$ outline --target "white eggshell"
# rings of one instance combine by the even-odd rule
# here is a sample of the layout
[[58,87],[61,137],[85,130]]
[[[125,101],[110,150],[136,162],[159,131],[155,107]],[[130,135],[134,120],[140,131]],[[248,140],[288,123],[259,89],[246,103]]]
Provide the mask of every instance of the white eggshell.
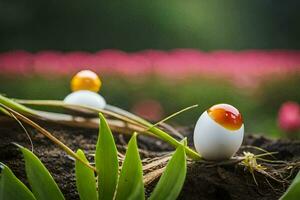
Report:
[[97,108],[102,109],[106,106],[106,102],[104,98],[100,95],[97,93],[91,91],[85,90],[81,90],[73,92],[66,97],[65,96],[64,102],[70,104],[74,104],[87,106]]
[[196,149],[201,155],[204,159],[209,160],[225,160],[231,158],[238,150],[242,143],[244,134],[244,124],[237,130],[229,130],[225,128],[216,122],[208,115],[206,110],[200,117],[197,122],[194,131],[194,144]]

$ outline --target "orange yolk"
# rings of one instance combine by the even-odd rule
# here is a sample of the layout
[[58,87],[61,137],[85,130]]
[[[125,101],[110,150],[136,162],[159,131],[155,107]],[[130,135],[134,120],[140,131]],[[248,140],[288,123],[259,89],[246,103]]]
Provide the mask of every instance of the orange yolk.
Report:
[[208,115],[216,122],[225,128],[231,130],[237,130],[242,126],[243,122],[242,116],[236,108],[230,105],[226,104],[218,104],[213,106],[207,110]]
[[72,91],[85,90],[93,91],[94,92],[98,92],[100,89],[101,85],[101,81],[97,75],[97,74],[89,70],[84,70],[79,72],[72,78],[71,83],[71,87]]

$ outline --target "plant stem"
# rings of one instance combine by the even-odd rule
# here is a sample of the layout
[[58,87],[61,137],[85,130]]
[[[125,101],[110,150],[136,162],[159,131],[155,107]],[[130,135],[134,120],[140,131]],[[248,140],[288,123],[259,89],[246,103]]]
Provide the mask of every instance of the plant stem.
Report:
[[[74,107],[75,108],[79,108],[84,109],[95,112],[99,112],[112,116],[116,118],[139,126],[147,131],[151,132],[154,135],[176,148],[177,147],[182,144],[174,138],[167,133],[158,128],[154,125],[138,116],[137,116],[122,109],[114,107],[109,105],[110,110],[106,110],[94,108],[87,106],[80,105],[66,104],[65,103],[61,101],[45,100],[18,100],[18,102],[27,104],[36,105],[58,106],[59,107],[70,108]],[[185,149],[186,153],[190,158],[194,160],[198,160],[202,158],[201,157],[198,153],[186,146]],[[192,108],[196,106],[192,106],[184,109],[182,110],[184,111],[189,109]],[[173,116],[183,111],[181,111],[180,111],[170,116]]]
[[[176,148],[177,147],[181,145],[183,144],[181,143],[171,136],[165,132],[160,129],[155,127],[151,127],[149,130],[161,139]],[[187,146],[185,146],[185,151],[186,153],[191,159],[196,160],[200,160],[201,158],[201,157],[198,153],[191,149]]]
[[31,109],[18,103],[17,103],[10,99],[0,94],[0,103],[18,112],[20,112],[24,114],[34,115],[34,111]]

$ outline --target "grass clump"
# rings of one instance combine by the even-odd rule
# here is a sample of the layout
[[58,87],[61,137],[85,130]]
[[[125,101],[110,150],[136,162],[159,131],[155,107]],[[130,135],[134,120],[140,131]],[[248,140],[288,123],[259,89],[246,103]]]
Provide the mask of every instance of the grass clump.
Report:
[[[105,199],[106,200],[115,199],[119,200],[126,199],[145,199],[142,166],[141,160],[138,152],[137,139],[137,133],[133,134],[129,142],[124,161],[120,172],[116,146],[112,133],[103,115],[100,113],[100,123],[98,141],[96,147],[95,159],[96,163],[96,174],[90,166],[92,165],[86,158],[82,150],[78,150],[76,154],[78,158],[75,162],[75,172],[77,189],[81,200]],[[6,164],[0,163],[1,168],[0,179],[0,199],[12,200],[19,199],[33,199],[42,200],[65,199],[58,186],[47,169],[35,154],[29,150],[17,144],[20,149],[24,157],[25,163],[25,168],[31,191],[16,177]],[[184,144],[180,143],[172,157],[154,191],[149,199],[159,199],[158,196],[167,197],[171,200],[177,198],[184,183],[186,172],[186,157]],[[18,191],[17,193],[12,191]]]

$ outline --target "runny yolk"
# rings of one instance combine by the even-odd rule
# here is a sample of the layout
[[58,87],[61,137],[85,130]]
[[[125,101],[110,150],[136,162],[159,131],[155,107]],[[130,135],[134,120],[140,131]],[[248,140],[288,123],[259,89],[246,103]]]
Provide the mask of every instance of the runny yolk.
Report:
[[237,130],[242,126],[243,122],[242,116],[236,108],[228,104],[218,104],[213,106],[207,110],[208,115],[216,122],[225,128],[231,130]]
[[72,91],[85,90],[93,91],[94,92],[98,92],[100,89],[101,85],[101,81],[97,75],[97,74],[89,70],[84,70],[79,72],[72,78],[71,83],[71,87]]

